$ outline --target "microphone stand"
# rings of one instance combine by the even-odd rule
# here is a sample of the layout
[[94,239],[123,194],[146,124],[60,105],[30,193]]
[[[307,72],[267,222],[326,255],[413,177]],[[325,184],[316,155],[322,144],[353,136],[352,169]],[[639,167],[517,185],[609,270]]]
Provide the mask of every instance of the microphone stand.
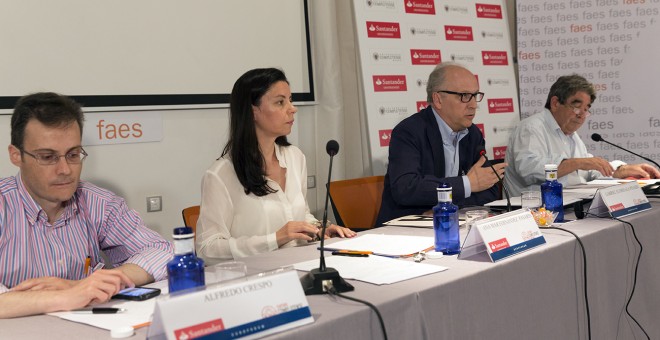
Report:
[[630,150],[624,148],[620,146],[613,143],[609,142],[604,139],[599,135],[596,137],[592,135],[592,140],[597,141],[601,141],[620,149],[628,152],[640,158],[652,163],[658,168],[660,169],[660,165],[656,162],[651,159],[648,158],[638,154]]
[[332,268],[326,267],[324,253],[324,244],[327,222],[329,191],[332,169],[333,158],[337,151],[332,152],[328,150],[330,157],[329,174],[328,172],[327,188],[322,226],[322,230],[320,242],[320,263],[318,269],[313,269],[299,279],[306,295],[312,295],[327,294],[329,287],[334,287],[335,291],[340,293],[344,292],[353,291],[354,287],[342,278],[336,269]]
[[507,203],[507,212],[511,212],[513,210],[512,209],[509,192],[504,184],[502,179],[494,168],[492,164],[489,160],[484,149],[480,153],[486,160],[488,163],[490,167],[498,179],[499,183],[501,184],[504,191]]

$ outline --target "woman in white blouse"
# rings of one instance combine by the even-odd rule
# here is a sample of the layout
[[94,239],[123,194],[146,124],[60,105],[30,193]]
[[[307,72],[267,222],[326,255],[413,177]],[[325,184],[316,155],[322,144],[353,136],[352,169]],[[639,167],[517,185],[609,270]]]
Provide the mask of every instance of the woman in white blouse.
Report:
[[[271,251],[283,247],[305,244],[320,234],[318,220],[310,214],[306,199],[307,188],[306,184],[307,174],[305,157],[299,149],[288,142],[286,137],[291,131],[297,109],[293,104],[289,84],[283,72],[273,68],[249,70],[239,78],[234,85],[230,99],[230,136],[220,158],[205,172],[202,182],[202,195],[201,210],[197,228],[197,248],[200,255],[208,259],[227,259],[238,258]],[[349,229],[332,224],[327,228],[326,236],[352,237],[357,234]]]

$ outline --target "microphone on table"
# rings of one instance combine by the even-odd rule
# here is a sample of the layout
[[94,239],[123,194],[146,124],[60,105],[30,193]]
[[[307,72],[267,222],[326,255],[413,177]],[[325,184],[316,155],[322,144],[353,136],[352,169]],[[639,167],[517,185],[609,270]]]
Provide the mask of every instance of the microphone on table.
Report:
[[301,278],[300,281],[306,295],[326,294],[328,290],[328,284],[331,283],[336,292],[340,293],[354,290],[354,287],[343,279],[339,274],[337,270],[333,268],[326,267],[324,255],[324,242],[327,224],[328,205],[329,197],[329,189],[331,177],[333,157],[338,153],[339,147],[338,141],[331,140],[326,143],[326,150],[330,157],[328,177],[326,188],[327,188],[325,202],[320,243],[320,264],[318,269],[313,269]]
[[512,211],[511,204],[510,196],[508,191],[505,185],[504,184],[502,179],[494,168],[492,164],[487,157],[485,148],[481,147],[480,146],[479,153],[479,154],[485,158],[489,165],[492,170],[495,174],[498,179],[498,182],[502,187],[504,191],[507,203],[507,211],[510,212]]
[[632,151],[615,144],[609,142],[603,139],[601,135],[597,133],[593,133],[590,138],[594,141],[599,142],[601,141],[620,149],[632,154],[645,160],[652,163],[657,167],[660,168],[660,165],[656,162],[648,158],[638,154]]

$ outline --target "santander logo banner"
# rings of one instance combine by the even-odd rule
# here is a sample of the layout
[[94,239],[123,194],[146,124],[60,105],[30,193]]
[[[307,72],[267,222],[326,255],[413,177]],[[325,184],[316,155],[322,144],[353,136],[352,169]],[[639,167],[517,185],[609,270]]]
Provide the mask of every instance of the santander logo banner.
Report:
[[461,26],[445,25],[445,34],[446,40],[451,41],[449,40],[458,41],[473,41],[473,32],[472,27],[468,26]]
[[403,91],[407,91],[407,86],[406,79],[405,75],[372,75],[374,90],[376,92]]
[[400,24],[397,22],[385,22],[367,21],[366,23],[368,35],[369,38],[393,38],[400,39],[401,37]]
[[393,129],[389,129],[387,130],[379,130],[379,134],[378,132],[380,145],[382,147],[389,147],[391,138],[392,130]]
[[513,112],[513,102],[512,98],[494,98],[492,99],[488,99],[488,108],[489,114],[496,113],[504,113]]
[[476,3],[476,12],[478,18],[486,18],[501,19],[503,18],[502,13],[502,9],[500,5],[484,4]]
[[440,50],[413,49],[411,49],[410,52],[412,65],[438,65],[441,61],[441,54]]
[[496,65],[508,65],[508,57],[506,51],[482,51],[482,59],[483,65],[487,66]]
[[494,159],[504,159],[506,154],[507,146],[499,146],[497,147],[493,147],[493,151]]
[[475,124],[475,125],[480,131],[484,139],[485,137],[485,131],[484,124],[482,123],[477,123],[479,124]]
[[405,0],[405,12],[415,14],[431,14],[431,15],[435,14],[435,7],[434,0]]
[[426,100],[422,101],[417,101],[416,103],[417,111],[421,111],[425,109],[429,104]]

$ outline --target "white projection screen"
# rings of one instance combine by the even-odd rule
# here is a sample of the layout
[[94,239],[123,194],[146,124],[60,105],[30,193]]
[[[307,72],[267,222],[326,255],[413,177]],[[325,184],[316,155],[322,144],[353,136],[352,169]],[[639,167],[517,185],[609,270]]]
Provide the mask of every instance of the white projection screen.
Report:
[[68,95],[83,103],[87,111],[110,111],[130,109],[168,109],[212,107],[226,107],[234,81],[247,70],[259,67],[276,67],[284,70],[291,84],[294,101],[311,103],[314,99],[308,18],[307,0],[197,0],[193,1],[163,0],[102,1],[98,0],[3,0],[0,11],[0,113],[9,113],[19,97],[31,92],[52,91]]

